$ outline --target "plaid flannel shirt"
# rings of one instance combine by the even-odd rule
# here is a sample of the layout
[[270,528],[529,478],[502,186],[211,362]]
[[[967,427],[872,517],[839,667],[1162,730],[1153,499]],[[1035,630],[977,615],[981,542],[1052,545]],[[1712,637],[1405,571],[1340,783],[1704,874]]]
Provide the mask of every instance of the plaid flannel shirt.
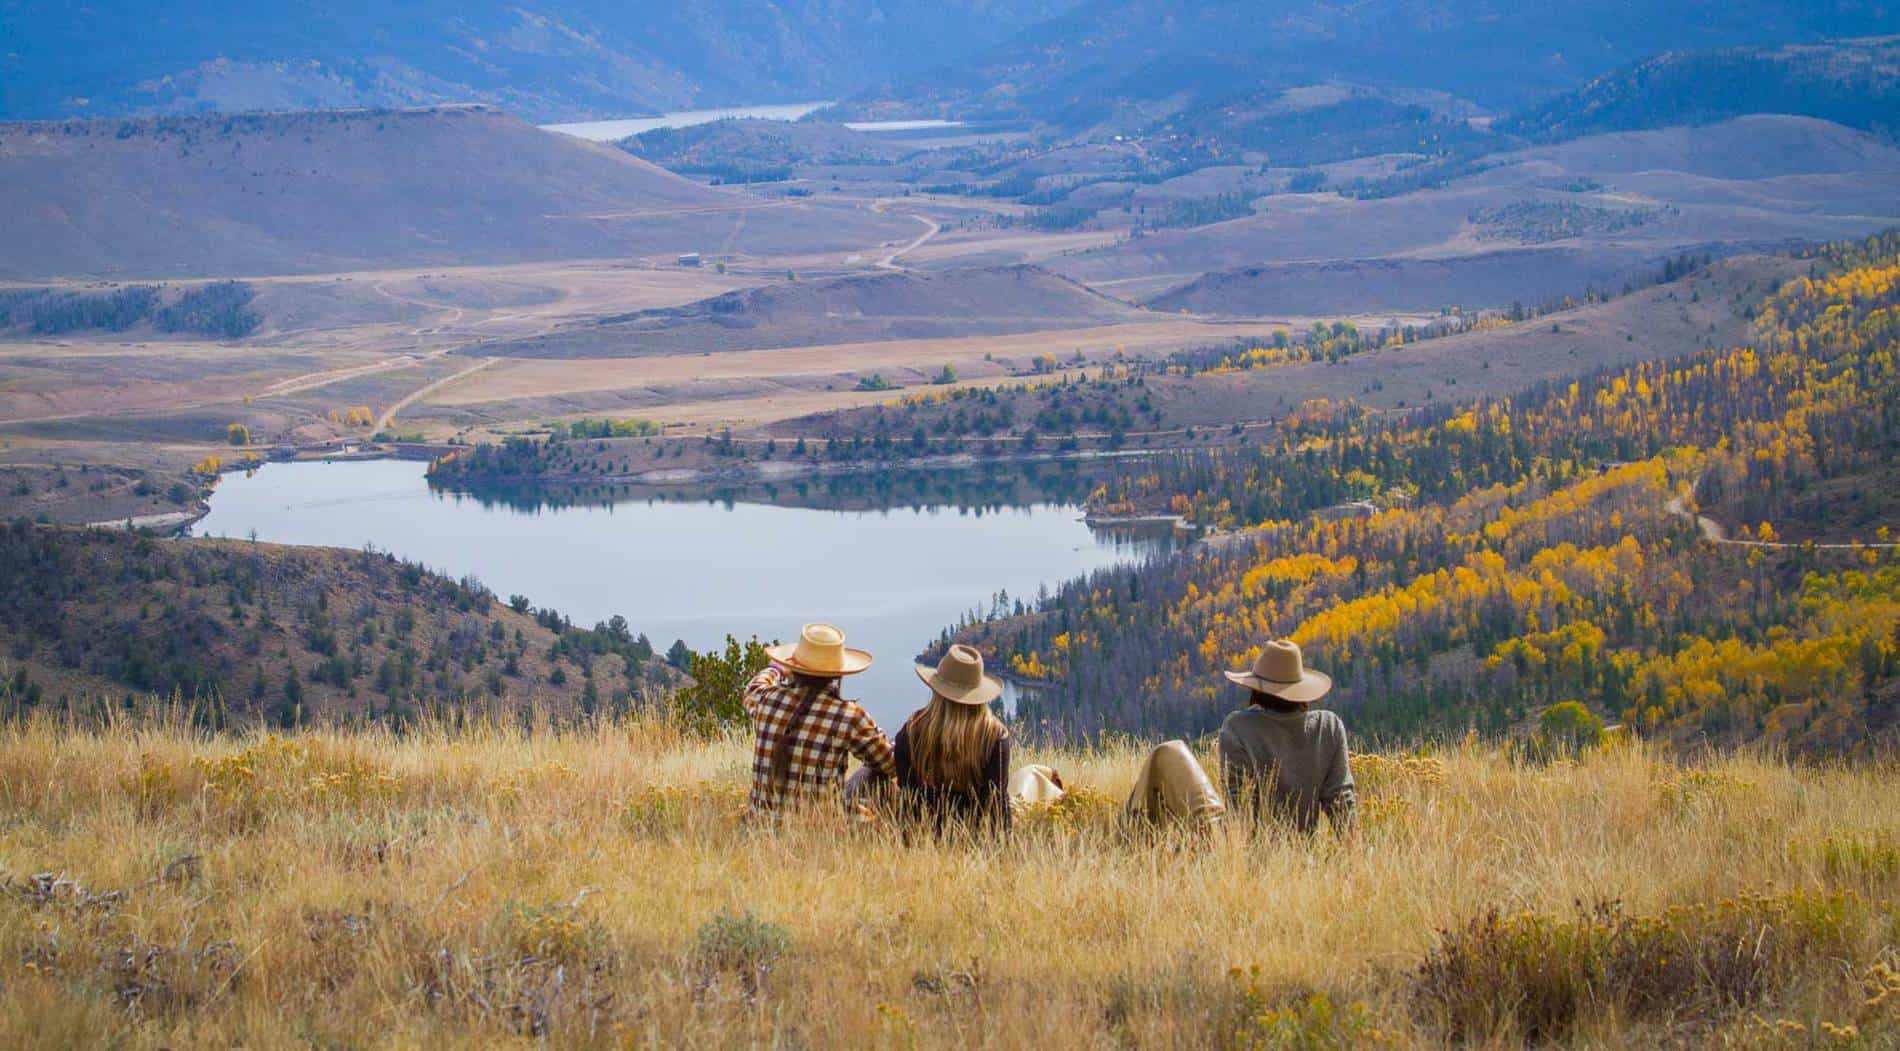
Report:
[[743,705],[757,732],[749,810],[754,817],[772,816],[787,804],[841,799],[842,783],[849,756],[853,755],[883,778],[895,778],[895,768],[891,746],[877,725],[857,703],[843,698],[834,683],[820,693],[794,732],[786,783],[775,784],[772,777],[772,755],[797,708],[802,691],[794,684],[791,674],[775,665],[756,675],[743,691]]

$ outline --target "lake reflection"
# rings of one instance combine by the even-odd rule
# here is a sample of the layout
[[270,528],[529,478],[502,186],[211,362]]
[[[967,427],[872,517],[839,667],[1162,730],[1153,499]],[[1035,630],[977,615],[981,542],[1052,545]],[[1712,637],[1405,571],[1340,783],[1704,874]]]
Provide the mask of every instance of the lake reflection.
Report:
[[620,612],[662,652],[676,637],[699,649],[714,647],[728,633],[792,639],[805,619],[832,619],[846,629],[851,643],[873,651],[878,663],[847,687],[890,732],[922,699],[923,688],[909,669],[911,658],[965,612],[988,605],[999,590],[1030,601],[1040,587],[1162,550],[1166,539],[1094,534],[1073,504],[1046,501],[977,508],[937,505],[878,510],[836,510],[742,502],[604,498],[568,504],[490,500],[431,490],[419,461],[271,464],[249,476],[230,475],[220,484],[194,534],[346,548],[376,547],[456,577],[473,574],[504,598],[518,592],[587,626]]
[[[554,131],[593,141],[612,142],[664,128],[686,128],[725,119],[752,119],[794,122],[832,103],[826,102],[803,102],[681,111],[650,117],[610,119],[542,125],[543,130]],[[964,122],[941,119],[898,120],[843,122],[849,130],[869,133],[946,132],[965,127]]]

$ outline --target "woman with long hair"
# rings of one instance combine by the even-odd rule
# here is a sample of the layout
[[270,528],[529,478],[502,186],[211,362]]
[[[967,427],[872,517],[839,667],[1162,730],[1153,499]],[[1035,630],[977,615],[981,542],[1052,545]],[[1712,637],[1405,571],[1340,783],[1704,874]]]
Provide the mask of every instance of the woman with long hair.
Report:
[[987,706],[1003,692],[1000,682],[984,673],[982,654],[967,645],[953,645],[936,667],[918,666],[917,673],[933,692],[927,705],[909,718],[894,740],[894,763],[902,813],[940,833],[955,827],[1006,834],[1011,821],[1007,787],[1011,751],[1008,730]]
[[844,773],[850,757],[855,756],[879,778],[895,777],[891,746],[874,722],[856,702],[841,697],[841,679],[869,668],[871,654],[843,646],[844,632],[830,624],[805,624],[797,644],[766,647],[773,664],[754,677],[744,690],[742,701],[756,731],[749,813],[754,819],[769,819],[798,806],[834,804],[841,807]]

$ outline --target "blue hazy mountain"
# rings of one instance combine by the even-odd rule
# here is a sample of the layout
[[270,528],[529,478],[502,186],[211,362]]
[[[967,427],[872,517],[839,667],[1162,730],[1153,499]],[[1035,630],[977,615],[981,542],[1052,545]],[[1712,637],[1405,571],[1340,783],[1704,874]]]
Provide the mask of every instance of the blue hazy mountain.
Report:
[[702,106],[834,98],[885,78],[981,50],[1065,9],[1074,0],[707,0],[629,3],[606,0],[299,0],[262,4],[246,0],[0,0],[0,117],[18,119],[170,112],[489,102],[532,120],[618,115]]
[[1173,113],[1239,94],[1336,80],[1393,89],[1443,91],[1499,112],[1522,107],[1659,52],[1799,42],[1900,32],[1900,6],[1881,0],[1627,0],[1593,3],[1552,0],[1232,0],[1184,4],[1159,0],[1089,0],[973,57],[883,83],[838,106],[839,113],[890,116],[1028,117],[1065,127],[1143,128]]

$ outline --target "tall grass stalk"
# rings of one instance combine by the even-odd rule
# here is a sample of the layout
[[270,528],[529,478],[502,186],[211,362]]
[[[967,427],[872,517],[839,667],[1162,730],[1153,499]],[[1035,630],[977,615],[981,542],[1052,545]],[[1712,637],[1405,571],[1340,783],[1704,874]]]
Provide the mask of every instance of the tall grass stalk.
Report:
[[[1347,842],[1232,827],[1205,841],[1124,837],[1115,818],[1140,756],[1135,747],[1018,757],[1053,764],[1080,791],[1071,806],[1022,814],[1009,844],[912,839],[839,821],[760,830],[741,823],[750,750],[741,739],[702,740],[647,720],[541,730],[491,723],[211,736],[182,718],[118,718],[96,727],[29,719],[0,729],[0,1046],[478,1046],[537,1038],[574,1046],[1334,1046],[1516,1041],[1532,1034],[1596,1046],[1642,1046],[1692,1033],[1743,1043],[1820,1038],[1823,1024],[1900,1039],[1899,994],[1874,1004],[1862,978],[1894,963],[1900,773],[1889,767],[1794,767],[1771,757],[1732,754],[1685,766],[1635,744],[1574,761],[1532,767],[1478,743],[1424,756],[1362,757],[1363,829]],[[1420,988],[1451,981],[1426,963],[1489,914],[1577,918],[1602,901],[1634,917],[1798,891],[1853,902],[1826,939],[1803,943],[1750,999],[1683,993],[1681,1010],[1622,1011],[1643,995],[1581,1004],[1559,1029],[1519,1032],[1511,1005],[1433,999]],[[1481,974],[1526,967],[1525,960],[1486,958]]]

